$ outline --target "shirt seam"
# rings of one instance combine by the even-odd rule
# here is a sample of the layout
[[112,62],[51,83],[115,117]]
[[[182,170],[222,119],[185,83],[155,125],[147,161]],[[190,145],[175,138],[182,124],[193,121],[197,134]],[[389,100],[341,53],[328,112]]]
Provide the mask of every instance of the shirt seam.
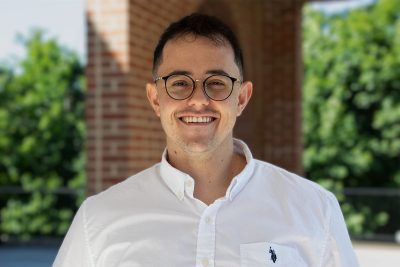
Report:
[[88,250],[89,257],[89,261],[92,267],[96,266],[94,264],[92,250],[91,250],[88,238],[87,229],[86,211],[86,200],[83,206],[83,224],[84,238],[86,246]]
[[323,264],[324,256],[326,253],[326,252],[328,245],[330,232],[332,221],[332,208],[329,204],[329,212],[327,221],[327,225],[325,228],[325,236],[324,243],[322,247],[323,248],[322,251],[320,259],[320,264],[317,266],[323,267]]

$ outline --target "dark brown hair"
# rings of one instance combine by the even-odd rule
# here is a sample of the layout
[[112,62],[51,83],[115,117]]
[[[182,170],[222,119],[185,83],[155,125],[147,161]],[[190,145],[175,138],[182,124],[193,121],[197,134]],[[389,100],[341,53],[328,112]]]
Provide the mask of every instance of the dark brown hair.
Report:
[[155,76],[159,65],[161,64],[162,54],[164,47],[168,41],[174,39],[187,35],[192,34],[195,36],[200,36],[208,38],[218,45],[224,45],[227,41],[231,46],[234,53],[234,60],[238,67],[242,78],[244,69],[242,51],[238,39],[234,33],[227,25],[217,18],[212,16],[196,13],[191,14],[191,15],[184,17],[178,21],[171,24],[164,32],[161,36],[154,52],[153,63],[153,75]]

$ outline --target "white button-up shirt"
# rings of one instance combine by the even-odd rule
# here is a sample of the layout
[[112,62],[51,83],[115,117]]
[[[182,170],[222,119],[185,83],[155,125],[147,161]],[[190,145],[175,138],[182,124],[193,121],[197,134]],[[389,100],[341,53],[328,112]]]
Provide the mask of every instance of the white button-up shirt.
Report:
[[53,266],[124,267],[148,266],[153,267],[231,267],[240,266],[255,267],[259,266],[322,267],[338,266],[351,267],[358,266],[338,202],[333,195],[316,184],[268,163],[253,159],[248,147],[241,141],[235,139],[235,149],[245,156],[248,165],[232,181],[225,195],[209,206],[193,196],[195,182],[190,176],[171,166],[166,159],[166,151],[160,163],[135,175],[99,194],[88,198],[79,209],[59,251]]

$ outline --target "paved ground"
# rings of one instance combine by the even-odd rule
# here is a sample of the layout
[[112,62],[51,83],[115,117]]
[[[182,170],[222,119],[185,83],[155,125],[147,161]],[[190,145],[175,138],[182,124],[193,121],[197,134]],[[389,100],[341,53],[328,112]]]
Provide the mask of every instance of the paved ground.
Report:
[[356,253],[359,259],[360,265],[362,267],[400,267],[400,244],[394,244],[363,242],[354,242],[353,245]]
[[53,262],[58,249],[53,246],[40,246],[36,247],[28,246],[2,246],[0,249],[0,267],[51,267],[52,262]]

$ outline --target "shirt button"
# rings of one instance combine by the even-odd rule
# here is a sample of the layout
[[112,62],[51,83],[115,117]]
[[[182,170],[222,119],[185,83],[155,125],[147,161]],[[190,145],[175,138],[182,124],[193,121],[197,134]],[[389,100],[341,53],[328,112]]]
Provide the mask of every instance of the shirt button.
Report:
[[186,180],[185,183],[186,187],[191,187],[193,185],[193,181],[191,180]]
[[212,224],[213,222],[212,218],[210,217],[206,217],[205,222],[208,224]]
[[205,267],[209,266],[209,262],[208,258],[203,258],[202,261],[202,265]]
[[183,192],[178,192],[178,197],[179,199],[183,199]]

